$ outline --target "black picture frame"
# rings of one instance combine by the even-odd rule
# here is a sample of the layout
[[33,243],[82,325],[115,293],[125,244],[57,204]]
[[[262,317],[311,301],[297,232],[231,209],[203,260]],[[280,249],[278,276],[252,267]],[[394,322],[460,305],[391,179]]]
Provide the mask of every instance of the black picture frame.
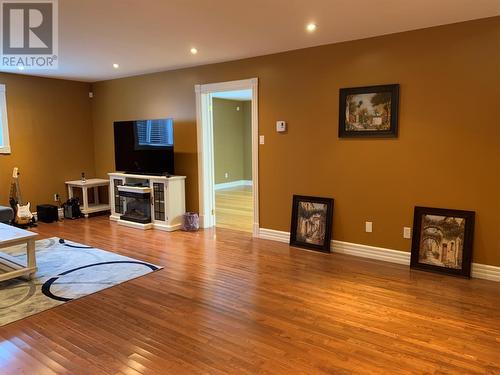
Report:
[[[290,235],[290,246],[292,246],[324,252],[330,252],[330,247],[332,227],[334,199],[330,198],[306,196],[300,195],[293,195],[292,212]],[[324,205],[324,218],[319,217],[320,222],[315,224],[316,230],[324,230],[324,234],[319,236],[323,238],[319,243],[309,242],[303,239],[303,237],[298,229],[299,219],[304,216],[305,205],[300,204],[305,203]],[[316,215],[322,215],[322,213],[312,208]]]
[[[339,138],[393,138],[398,136],[399,101],[399,96],[400,88],[399,84],[389,84],[383,85],[347,88],[341,88],[339,92],[339,125],[338,134]],[[346,122],[347,118],[346,117],[347,98],[352,95],[367,94],[373,94],[376,93],[390,93],[390,128],[387,130],[361,130],[347,129]],[[378,116],[382,120],[383,116]]]
[[[475,212],[462,210],[424,207],[416,206],[414,210],[414,218],[412,240],[411,259],[410,268],[435,272],[468,278],[470,277],[473,247],[473,241],[475,221]],[[436,252],[432,252],[434,259],[431,261],[423,261],[421,253],[423,241],[430,241],[437,247]],[[449,219],[464,219],[463,230],[455,220],[450,224],[449,220],[445,221],[437,219],[441,217]],[[429,220],[426,228],[422,228],[425,215],[434,217],[425,219]],[[455,249],[453,249],[454,241],[455,237]],[[443,230],[447,230],[448,236]],[[460,238],[462,231],[464,235]],[[427,235],[423,232],[428,231]],[[460,240],[461,244],[457,245]],[[462,249],[460,253],[460,245]]]

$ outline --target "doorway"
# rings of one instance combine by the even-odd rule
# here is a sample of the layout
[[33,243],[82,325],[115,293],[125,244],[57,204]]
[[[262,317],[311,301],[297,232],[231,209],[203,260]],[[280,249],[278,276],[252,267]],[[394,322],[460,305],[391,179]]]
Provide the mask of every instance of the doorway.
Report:
[[247,80],[235,81],[195,86],[197,109],[198,167],[200,211],[200,227],[207,228],[215,226],[251,232],[254,236],[258,236],[259,223],[258,200],[258,125],[257,78]]

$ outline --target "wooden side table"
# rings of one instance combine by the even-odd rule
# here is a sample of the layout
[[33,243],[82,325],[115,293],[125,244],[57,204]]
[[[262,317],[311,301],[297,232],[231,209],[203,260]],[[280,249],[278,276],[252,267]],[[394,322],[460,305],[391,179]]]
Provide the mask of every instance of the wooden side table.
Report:
[[[110,207],[109,203],[101,203],[99,200],[98,187],[103,186],[109,187],[109,179],[101,179],[95,178],[93,179],[88,179],[84,181],[80,180],[70,181],[65,182],[68,188],[68,194],[70,199],[74,197],[74,193],[73,189],[76,188],[82,189],[83,200],[81,212],[88,218],[90,213],[93,213],[105,211],[109,211]],[[94,191],[94,203],[90,204],[88,198],[88,189],[93,187]]]
[[0,224],[0,249],[3,248],[26,243],[27,245],[27,264],[25,265],[18,263],[19,261],[15,258],[7,254],[0,252],[0,269],[4,271],[4,273],[0,273],[0,281],[3,281],[23,276],[30,278],[34,276],[37,270],[36,264],[35,239],[39,234],[32,232],[4,224]]

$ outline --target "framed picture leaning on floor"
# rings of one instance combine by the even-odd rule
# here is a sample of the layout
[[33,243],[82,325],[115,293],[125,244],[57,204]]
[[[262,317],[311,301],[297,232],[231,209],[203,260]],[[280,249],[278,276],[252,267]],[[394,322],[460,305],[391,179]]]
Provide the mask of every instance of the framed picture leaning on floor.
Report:
[[290,245],[304,248],[326,252],[330,252],[330,246],[332,227],[332,221],[334,200],[330,198],[313,197],[309,196],[294,195],[293,198],[290,237]]
[[416,206],[414,210],[414,217],[411,259],[411,268],[420,269],[470,278],[473,244],[475,212],[459,210],[423,207]]

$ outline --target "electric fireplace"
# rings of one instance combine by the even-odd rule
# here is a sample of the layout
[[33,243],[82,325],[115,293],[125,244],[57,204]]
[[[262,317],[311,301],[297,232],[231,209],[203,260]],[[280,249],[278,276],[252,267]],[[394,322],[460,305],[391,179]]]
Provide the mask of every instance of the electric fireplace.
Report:
[[151,223],[152,220],[151,215],[151,189],[147,187],[125,186],[127,185],[118,187],[119,197],[123,199],[123,213],[120,217],[120,220],[124,220],[137,223],[144,224]]

